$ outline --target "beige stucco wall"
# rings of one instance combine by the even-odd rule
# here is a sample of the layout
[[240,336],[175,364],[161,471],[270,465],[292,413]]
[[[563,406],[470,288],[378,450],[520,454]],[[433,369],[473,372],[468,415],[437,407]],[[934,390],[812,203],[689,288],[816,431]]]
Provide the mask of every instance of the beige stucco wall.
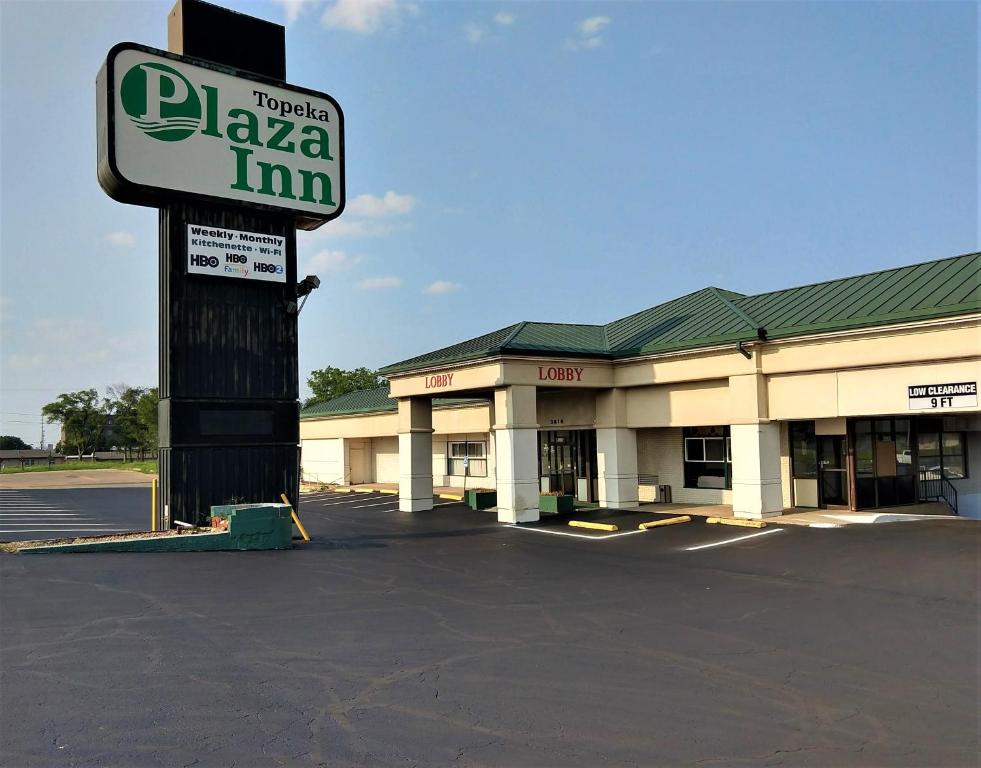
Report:
[[973,320],[946,321],[912,327],[873,329],[859,333],[796,341],[781,341],[764,344],[759,349],[761,369],[765,375],[808,371],[835,370],[885,365],[907,364],[914,361],[939,361],[969,358],[977,358],[981,331],[981,321]]
[[981,359],[970,360],[963,360],[824,372],[770,375],[767,382],[770,418],[778,420],[824,418],[885,414],[932,413],[928,410],[909,411],[907,386],[943,382],[981,381]]
[[695,383],[637,388],[626,390],[626,424],[618,425],[636,428],[670,426],[699,426],[725,424],[729,423],[729,412],[728,381],[709,381]]
[[722,350],[714,350],[674,355],[639,361],[625,361],[617,363],[614,370],[615,386],[626,387],[722,379],[732,376],[755,373],[756,369],[755,361],[747,359],[733,346]]
[[318,419],[300,419],[300,430],[301,440],[336,438],[346,438],[383,437],[397,434],[398,417],[396,413],[387,413],[383,414],[366,414]]
[[489,403],[480,405],[449,408],[438,408],[433,410],[433,426],[435,434],[455,434],[479,432],[486,433],[490,428],[490,408]]
[[537,419],[541,430],[552,429],[559,430],[577,428],[590,428],[594,425],[596,416],[595,391],[574,391],[548,392],[538,391],[537,396]]
[[[352,438],[370,438],[396,435],[398,431],[398,417],[396,413],[383,414],[358,414],[320,419],[301,419],[300,424],[301,440],[347,437]],[[476,432],[487,432],[490,426],[490,410],[489,405],[444,408],[433,409],[433,427],[436,434]]]
[[398,438],[394,436],[371,438],[372,481],[380,483],[397,483],[399,479],[399,453]]

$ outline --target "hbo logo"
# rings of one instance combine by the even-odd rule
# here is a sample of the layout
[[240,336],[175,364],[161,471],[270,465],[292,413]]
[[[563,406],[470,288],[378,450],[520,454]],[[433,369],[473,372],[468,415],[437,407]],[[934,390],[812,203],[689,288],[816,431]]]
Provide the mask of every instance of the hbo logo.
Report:
[[282,266],[260,262],[253,262],[253,271],[260,273],[267,273],[282,274],[284,270]]
[[226,262],[230,263],[234,263],[243,264],[247,263],[247,257],[242,254],[226,254]]
[[199,254],[193,254],[190,258],[190,263],[194,266],[216,268],[219,264],[219,259],[214,256],[210,256]]

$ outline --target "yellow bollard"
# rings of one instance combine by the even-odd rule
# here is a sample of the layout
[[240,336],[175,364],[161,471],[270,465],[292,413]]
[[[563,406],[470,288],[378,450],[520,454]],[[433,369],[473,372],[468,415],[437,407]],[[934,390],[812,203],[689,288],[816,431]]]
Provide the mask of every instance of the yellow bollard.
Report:
[[766,523],[762,520],[738,518],[728,518],[710,517],[706,519],[706,523],[711,524],[718,524],[743,527],[762,528],[766,527]]
[[310,541],[310,538],[306,530],[302,524],[296,512],[285,493],[281,493],[281,498],[283,503],[290,507],[292,520],[296,525],[305,541]]
[[593,522],[572,520],[568,522],[568,526],[597,530],[614,532],[618,531],[618,527],[614,524],[595,523]]
[[687,515],[686,515],[642,523],[637,527],[642,530],[647,530],[652,528],[676,524],[683,523],[691,521],[691,517]]
[[151,531],[156,531],[157,505],[157,499],[158,479],[153,477],[151,484],[151,491],[152,495],[151,502]]

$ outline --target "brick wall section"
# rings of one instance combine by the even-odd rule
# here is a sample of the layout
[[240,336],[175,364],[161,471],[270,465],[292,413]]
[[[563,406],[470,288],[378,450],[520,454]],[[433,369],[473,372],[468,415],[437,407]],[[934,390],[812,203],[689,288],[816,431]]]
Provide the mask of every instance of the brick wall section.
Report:
[[[732,494],[730,490],[718,489],[697,489],[684,487],[683,447],[683,430],[678,428],[637,429],[638,472],[642,475],[657,475],[659,484],[671,485],[672,491],[672,501],[680,503],[711,504],[731,504]],[[650,500],[649,494],[642,489],[641,501]]]

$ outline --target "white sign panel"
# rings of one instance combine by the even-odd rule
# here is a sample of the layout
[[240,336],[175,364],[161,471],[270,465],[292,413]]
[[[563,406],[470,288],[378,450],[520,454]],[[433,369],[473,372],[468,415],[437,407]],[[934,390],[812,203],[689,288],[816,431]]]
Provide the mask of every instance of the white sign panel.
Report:
[[255,75],[233,74],[216,66],[201,66],[181,57],[126,42],[113,47],[99,76],[99,181],[107,192],[118,200],[154,205],[181,197],[204,201],[246,203],[296,214],[300,225],[310,228],[339,215],[344,206],[343,115],[338,104],[327,94],[274,83]]
[[952,383],[908,386],[909,410],[938,409],[969,407],[977,407],[978,403],[977,394],[977,382]]
[[268,281],[286,283],[286,238],[273,235],[197,225],[187,225],[187,273],[242,279]]

